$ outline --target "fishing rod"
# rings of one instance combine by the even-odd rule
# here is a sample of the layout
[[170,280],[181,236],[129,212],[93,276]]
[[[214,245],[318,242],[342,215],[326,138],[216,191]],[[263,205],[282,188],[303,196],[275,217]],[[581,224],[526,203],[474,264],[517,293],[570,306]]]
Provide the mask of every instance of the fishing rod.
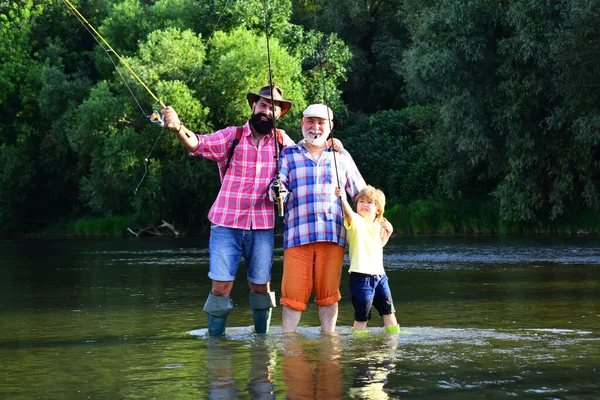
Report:
[[[118,54],[102,36],[87,20],[69,0],[62,0],[71,10],[86,29],[90,33],[103,49],[115,67],[115,68],[136,102],[144,114],[146,114],[121,73],[112,59],[110,55],[111,51],[115,55],[120,62],[124,65],[140,84],[161,107],[161,108],[165,108],[164,104],[149,88],[122,57]],[[163,128],[164,126],[164,120],[162,116],[158,111],[154,110],[147,118],[152,122]],[[98,42],[98,38],[101,39],[102,43]],[[101,44],[103,43],[106,47],[106,48]]]
[[[126,87],[144,116],[161,128],[165,127],[164,116],[155,109],[150,115],[147,115],[125,78],[110,55],[111,51],[118,59],[130,72],[157,103],[163,108],[165,108],[164,103],[154,94],[129,65],[110,45],[102,36],[87,20],[69,0],[62,0],[69,8],[71,12],[79,21],[105,52]],[[155,140],[150,150],[144,159],[144,172],[134,191],[136,194],[148,173],[148,162],[154,150],[164,131],[161,129],[160,133]],[[99,42],[98,38],[102,39]]]
[[[323,88],[323,101],[327,109],[326,112],[327,112],[328,122],[332,144],[333,146],[334,135],[333,137],[332,116],[329,114],[330,108],[327,103],[327,97],[326,86],[324,78],[324,73],[321,76],[321,81]],[[340,181],[338,171],[336,156],[336,150],[332,149],[333,156],[334,166],[338,187],[340,187]],[[318,33],[317,26],[317,22],[316,9],[314,0],[312,1],[313,9],[314,21],[315,29],[315,33]],[[318,52],[316,53],[320,53],[320,58],[322,62],[324,59],[324,52]]]
[[272,75],[269,40],[268,27],[268,18],[267,13],[266,0],[263,0],[263,8],[265,19],[265,30],[267,53],[268,68],[271,104],[272,117],[274,137],[275,155],[275,161],[276,165],[275,170],[274,182],[272,186],[277,201],[278,215],[283,218],[284,212],[284,208],[283,199],[280,194],[282,186],[279,174],[280,174],[280,153],[279,144],[277,138],[276,118],[275,111],[275,104],[273,94],[274,87],[272,79]]

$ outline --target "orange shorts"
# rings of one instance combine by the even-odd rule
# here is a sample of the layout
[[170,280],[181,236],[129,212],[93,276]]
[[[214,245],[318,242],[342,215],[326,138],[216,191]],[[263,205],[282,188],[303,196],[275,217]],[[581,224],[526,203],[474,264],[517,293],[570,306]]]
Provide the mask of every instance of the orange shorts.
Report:
[[342,298],[339,289],[345,248],[331,242],[318,242],[289,248],[284,251],[284,262],[280,304],[298,311],[304,311],[313,291],[315,295],[315,303],[319,306],[328,306],[337,302]]

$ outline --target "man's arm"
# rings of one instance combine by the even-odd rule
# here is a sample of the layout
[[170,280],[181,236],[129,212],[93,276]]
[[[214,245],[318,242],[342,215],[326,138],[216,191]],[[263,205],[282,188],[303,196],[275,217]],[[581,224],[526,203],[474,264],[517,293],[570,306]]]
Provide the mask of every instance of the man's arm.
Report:
[[164,116],[166,126],[174,131],[177,135],[180,142],[187,148],[189,152],[194,152],[198,149],[199,143],[198,139],[195,133],[191,131],[182,123],[177,114],[173,108],[168,106],[161,110],[161,111]]

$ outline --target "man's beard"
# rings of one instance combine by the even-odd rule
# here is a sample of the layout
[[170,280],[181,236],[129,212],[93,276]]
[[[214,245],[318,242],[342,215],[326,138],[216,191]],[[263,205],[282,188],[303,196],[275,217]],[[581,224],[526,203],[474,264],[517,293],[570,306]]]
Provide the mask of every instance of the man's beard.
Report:
[[[250,123],[256,132],[260,134],[266,134],[271,131],[273,127],[273,123],[272,118],[269,118],[265,113],[260,113],[258,114],[253,114],[250,119]],[[261,120],[262,116],[268,119],[266,120]]]
[[303,136],[308,143],[314,146],[321,147],[325,146],[326,140],[329,135],[324,135],[323,132],[315,129],[305,130],[303,127],[302,130]]

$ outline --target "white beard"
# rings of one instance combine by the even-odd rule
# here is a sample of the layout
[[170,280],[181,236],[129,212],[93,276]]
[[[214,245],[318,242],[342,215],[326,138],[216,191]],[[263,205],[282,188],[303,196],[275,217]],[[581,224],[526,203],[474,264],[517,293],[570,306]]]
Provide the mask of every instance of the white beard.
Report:
[[313,129],[306,130],[302,129],[303,136],[307,142],[313,146],[318,147],[324,147],[328,136],[324,132],[320,132]]

